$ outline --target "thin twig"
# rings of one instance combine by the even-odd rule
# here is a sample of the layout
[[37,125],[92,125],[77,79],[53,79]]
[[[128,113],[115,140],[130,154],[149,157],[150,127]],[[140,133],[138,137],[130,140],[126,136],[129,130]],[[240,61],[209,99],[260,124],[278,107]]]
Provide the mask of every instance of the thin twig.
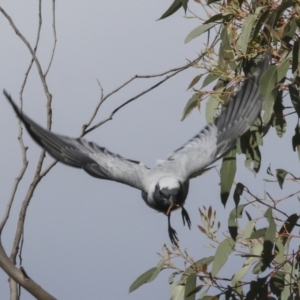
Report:
[[85,135],[86,133],[85,131],[87,127],[89,127],[92,122],[96,116],[100,107],[104,102],[106,100],[111,96],[122,89],[123,88],[136,79],[146,79],[164,76],[164,75],[175,72],[182,69],[187,67],[186,65],[180,67],[171,69],[167,71],[165,71],[161,73],[150,75],[135,75],[115,89],[106,95],[104,97],[103,88],[98,79],[97,82],[100,88],[101,93],[100,98],[100,100],[93,113],[92,116],[88,122],[83,125],[82,130],[81,137]]
[[[28,148],[24,145],[23,136],[23,129],[21,121],[19,119],[18,123],[19,133],[18,138],[20,145],[21,148],[23,165],[21,170],[18,176],[15,180],[12,190],[11,196],[8,203],[7,208],[4,215],[0,225],[0,236],[1,234],[3,229],[9,217],[10,212],[12,204],[13,203],[15,194],[17,190],[18,186],[24,175],[27,168],[28,164],[26,153],[26,152]],[[32,67],[34,61],[32,58],[31,61],[26,72],[25,71],[25,75],[20,91],[20,110],[24,109],[23,108],[23,93],[25,86],[27,82],[28,76]],[[34,47],[34,51],[36,52],[39,42],[42,23],[41,12],[41,0],[39,0],[39,21],[36,42]]]
[[[209,47],[201,54],[195,59],[188,64],[184,66],[166,71],[162,73],[153,75],[136,75],[131,78],[123,84],[105,96],[103,96],[103,89],[100,84],[101,94],[100,101],[96,107],[92,116],[88,123],[85,123],[82,128],[82,133],[81,131],[80,137],[84,136],[88,133],[94,130],[108,121],[113,119],[113,116],[122,108],[131,102],[135,100],[154,89],[169,79],[181,72],[193,66],[207,55],[209,49],[212,49],[219,39],[217,34],[215,38]],[[159,77],[167,74],[171,74],[165,77],[165,78],[154,85],[135,96],[126,101],[112,111],[110,115],[92,127],[87,130],[90,125],[96,116],[99,109],[105,100],[113,94],[117,92],[134,80],[140,78],[148,78]]]
[[57,40],[56,31],[55,11],[55,0],[52,0],[52,19],[53,37],[54,41],[53,48],[51,53],[51,57],[49,63],[49,64],[44,74],[45,78],[46,77],[51,67],[53,60],[55,52]]
[[[16,26],[11,18],[1,6],[0,7],[0,11],[6,18],[9,22],[9,23],[12,27],[17,35],[24,43],[27,47],[31,54],[34,60],[37,67],[40,79],[41,79],[45,94],[49,102],[50,100],[51,102],[52,96],[50,93],[47,85],[45,76],[43,74],[41,66],[35,52],[27,40],[21,33]],[[50,129],[49,125],[48,128],[49,129]]]
[[[84,130],[85,126],[83,126],[83,130],[81,134],[81,137],[92,131],[105,123],[113,118],[114,114],[118,112],[121,108],[133,101],[137,99],[143,95],[149,92],[157,87],[180,72],[190,67],[190,65],[188,65],[184,67],[179,69],[178,71],[173,73],[173,74],[166,76],[165,78],[154,85],[135,96],[126,101],[112,111],[110,115],[105,119],[95,125],[87,130]],[[103,102],[103,100],[98,107],[98,109]],[[140,78],[138,77],[134,77],[134,79],[136,78]]]

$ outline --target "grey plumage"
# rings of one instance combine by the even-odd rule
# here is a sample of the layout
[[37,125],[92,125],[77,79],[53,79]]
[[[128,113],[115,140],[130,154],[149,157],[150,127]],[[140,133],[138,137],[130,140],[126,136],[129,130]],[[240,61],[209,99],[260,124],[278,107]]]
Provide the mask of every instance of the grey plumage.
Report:
[[259,82],[262,75],[268,68],[270,60],[270,53],[266,52],[263,59],[258,64],[253,73],[249,74],[237,92],[231,96],[225,108],[214,122],[210,123],[195,136],[170,156],[167,160],[162,162],[153,170],[135,161],[129,160],[110,152],[106,149],[84,139],[76,139],[52,133],[42,128],[19,110],[9,94],[4,91],[6,97],[25,126],[32,138],[52,156],[59,161],[70,166],[83,169],[90,175],[98,178],[116,181],[138,189],[142,191],[142,197],[147,205],[156,210],[165,213],[168,217],[168,228],[171,241],[177,245],[177,238],[176,231],[170,226],[170,216],[173,209],[181,208],[183,221],[190,227],[191,223],[189,216],[183,206],[188,193],[190,179],[200,174],[215,161],[225,155],[235,145],[236,139],[249,129],[261,110],[263,99],[259,92]]

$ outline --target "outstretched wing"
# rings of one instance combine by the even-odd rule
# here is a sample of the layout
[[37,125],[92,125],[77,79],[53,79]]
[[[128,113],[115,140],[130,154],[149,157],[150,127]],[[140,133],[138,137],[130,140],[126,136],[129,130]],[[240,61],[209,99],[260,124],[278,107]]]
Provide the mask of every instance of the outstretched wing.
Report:
[[92,142],[89,142],[84,139],[75,139],[53,133],[41,127],[20,111],[8,93],[4,90],[4,94],[25,126],[32,138],[52,156],[59,161],[70,166],[83,169],[89,174],[95,177],[119,182],[147,192],[147,180],[150,170],[138,162],[126,159],[109,151],[105,148],[99,146]]
[[215,161],[225,155],[228,151],[232,149],[236,142],[236,139],[246,132],[253,123],[257,117],[262,108],[263,98],[259,91],[259,83],[262,75],[268,68],[270,61],[271,54],[268,50],[264,55],[263,59],[259,62],[254,71],[246,78],[238,91],[232,95],[226,108],[221,113],[214,123],[209,124],[188,142],[176,151],[162,164],[157,168],[165,171],[174,172],[183,180],[193,177]]

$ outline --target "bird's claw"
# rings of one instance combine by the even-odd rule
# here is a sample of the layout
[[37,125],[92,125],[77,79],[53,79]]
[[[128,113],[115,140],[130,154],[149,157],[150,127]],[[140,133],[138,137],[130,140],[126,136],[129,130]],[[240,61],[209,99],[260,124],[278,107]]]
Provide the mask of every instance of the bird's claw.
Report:
[[179,240],[177,236],[177,232],[170,226],[169,225],[168,231],[171,242],[173,244],[178,247],[178,242]]
[[188,213],[183,206],[182,209],[181,214],[182,212],[183,226],[184,224],[184,227],[186,222],[189,228],[190,230],[191,228],[191,221]]

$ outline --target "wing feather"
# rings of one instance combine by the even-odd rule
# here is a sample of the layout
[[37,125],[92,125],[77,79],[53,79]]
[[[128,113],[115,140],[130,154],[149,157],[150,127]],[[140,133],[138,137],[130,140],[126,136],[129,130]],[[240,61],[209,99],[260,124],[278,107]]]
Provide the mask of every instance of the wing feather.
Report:
[[219,117],[213,123],[209,124],[190,140],[180,148],[175,151],[163,164],[157,167],[157,169],[162,169],[166,172],[175,172],[183,181],[193,177],[225,154],[234,147],[237,138],[244,134],[254,122],[262,108],[263,98],[259,90],[259,83],[262,76],[267,69],[270,63],[271,55],[270,50],[266,50],[263,59],[257,65],[254,71],[248,75],[237,92],[230,97],[228,103],[222,111]]
[[20,111],[13,101],[10,95],[3,91],[6,97],[25,126],[32,138],[52,156],[59,161],[70,166],[83,169],[90,175],[95,177],[119,182],[147,192],[147,181],[150,170],[142,164],[135,161],[126,159],[109,151],[105,148],[99,146],[93,142],[89,142],[84,139],[77,139],[55,134],[41,127]]

